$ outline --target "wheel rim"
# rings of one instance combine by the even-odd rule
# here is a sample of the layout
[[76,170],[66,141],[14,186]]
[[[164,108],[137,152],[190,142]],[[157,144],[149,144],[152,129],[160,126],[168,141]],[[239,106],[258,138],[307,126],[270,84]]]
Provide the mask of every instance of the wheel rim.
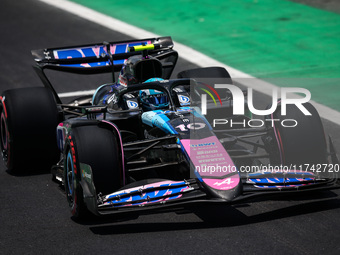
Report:
[[1,141],[0,143],[2,156],[5,163],[6,162],[7,164],[8,158],[8,145],[9,137],[7,125],[4,114],[2,111],[1,116],[0,133],[1,137]]
[[69,151],[67,156],[66,169],[66,190],[68,199],[71,204],[75,203],[74,202],[74,195],[75,197],[74,190],[75,192],[74,185],[75,178],[74,169],[72,155],[70,151]]

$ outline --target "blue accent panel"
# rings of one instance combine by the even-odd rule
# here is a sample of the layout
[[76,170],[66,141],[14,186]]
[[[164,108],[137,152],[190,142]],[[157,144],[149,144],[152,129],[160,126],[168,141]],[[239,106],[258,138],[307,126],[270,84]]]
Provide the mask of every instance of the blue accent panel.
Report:
[[82,54],[77,50],[62,50],[57,52],[58,56],[59,59],[76,58],[82,58]]
[[282,183],[284,182],[284,178],[262,178],[260,179],[250,179],[250,181],[257,183]]
[[167,125],[169,129],[167,130],[172,134],[178,134],[178,133],[173,126],[172,126],[168,124]]
[[[310,172],[304,172],[298,171],[300,172],[292,171],[288,171],[283,173],[286,173],[284,174],[295,175],[299,175],[304,176],[308,175],[309,176],[314,176],[314,174]],[[251,177],[255,177],[263,175],[271,175],[275,174],[275,173],[268,171],[267,172],[263,172],[251,173],[248,175]]]
[[147,125],[151,127],[153,127],[152,121],[153,117],[158,113],[154,111],[147,111],[149,112],[144,112],[142,115],[142,122]]
[[[158,187],[168,187],[168,189],[162,189],[158,190],[148,191],[148,189],[152,189],[155,187],[150,187],[146,188],[142,195],[137,194],[129,196],[127,196],[118,200],[114,200],[109,203],[114,204],[119,204],[125,202],[131,202],[131,204],[137,205],[141,203],[136,203],[136,201],[138,201],[143,200],[148,198],[152,199],[157,198],[162,199],[163,196],[168,195],[174,195],[167,199],[174,199],[179,197],[179,193],[185,188],[188,186],[182,186],[186,184],[185,182],[176,182],[178,183],[163,184]],[[138,191],[140,189],[136,189],[129,192],[124,192],[117,194],[115,194],[108,197],[112,198],[125,195]],[[172,187],[175,186],[177,187]]]
[[260,188],[265,188],[263,189],[268,188],[281,188],[285,187],[284,188],[303,186],[303,184],[295,184],[293,185],[286,185],[282,186],[284,185],[272,186],[256,185],[254,185],[255,187]]
[[285,181],[287,182],[298,182],[300,181],[295,178],[290,178]]
[[114,60],[113,63],[114,61],[114,65],[123,65],[125,60],[126,59],[122,60]]
[[312,181],[315,179],[309,178],[305,178],[301,180],[299,180],[296,178],[286,178],[288,179],[280,178],[260,178],[258,179],[248,179],[251,181],[255,183],[263,184],[274,183],[280,183],[280,184],[296,182]]
[[210,131],[211,130],[213,129],[210,124],[206,119],[200,112],[199,108],[195,107],[180,107],[183,109],[188,110],[186,109],[190,110],[191,113],[196,117],[201,119],[206,124]]
[[[105,62],[100,62],[90,63],[86,63],[91,67],[96,67],[105,66],[109,65],[109,61]],[[59,65],[62,66],[77,67],[88,68],[90,67],[85,67],[84,65],[80,64],[61,64],[63,65]]]
[[[93,50],[91,49],[93,48],[85,48],[81,50],[83,51],[83,52],[86,57],[92,57],[96,56]],[[102,52],[102,47],[101,50]]]
[[126,53],[127,49],[127,44],[123,44],[121,45],[117,45],[115,51],[114,55],[115,54]]
[[[116,45],[116,48],[114,54],[126,53],[128,51],[128,47],[130,47],[139,45],[143,44],[140,42],[138,43],[124,44]],[[121,59],[123,60],[116,60],[114,61],[114,65],[117,65],[124,64],[125,59]]]
[[164,131],[171,134],[175,134],[173,129],[172,128],[168,123],[169,119],[167,116],[162,113],[163,114],[158,114],[154,116],[152,120],[152,124],[157,127],[158,127]]
[[[82,48],[82,49],[75,50],[77,49],[63,50],[57,51],[57,54],[59,59],[78,58],[82,58],[83,56],[88,57],[92,57],[96,56],[92,48]],[[103,66],[108,65],[108,62],[96,62],[94,63],[88,63],[88,65],[92,67]],[[80,67],[85,67],[80,64],[65,64],[61,66]],[[100,47],[99,50],[99,55],[103,54],[102,53],[106,54],[106,53],[103,48],[104,47]]]
[[144,112],[142,115],[142,122],[147,125],[153,127],[157,127],[166,132],[170,134],[177,134],[176,130],[170,125],[168,123],[170,120],[164,113],[162,110],[156,110],[152,111]]
[[163,114],[159,114],[158,116],[166,122],[168,122],[170,120],[167,116]]
[[[126,53],[127,49],[126,45],[127,47],[126,43],[125,45],[117,45],[115,50],[114,54],[125,53]],[[114,60],[113,63],[115,65],[123,65],[125,61],[125,59],[121,59],[123,60]]]
[[127,46],[131,47],[141,45],[144,43],[145,45],[147,42],[146,40],[145,42],[141,43],[143,42],[131,43]]
[[[94,49],[98,49],[98,47],[92,46],[94,47],[89,47],[72,49],[68,49],[56,50],[57,55],[59,59],[76,58],[83,58],[83,56],[88,57],[92,57],[96,56]],[[127,44],[120,44],[116,45],[115,52],[111,54],[115,54],[126,53],[127,51],[128,46],[135,46],[140,45],[144,43],[147,43],[147,41],[143,42],[139,42]],[[103,61],[101,62],[87,63],[90,67],[94,67],[105,66],[110,64],[109,61]],[[78,64],[64,64],[60,66],[79,67],[87,68],[84,65]],[[99,55],[105,54],[106,55],[105,47],[103,46],[99,46]],[[124,64],[125,59],[121,59],[123,60],[116,60],[114,61],[114,65]]]

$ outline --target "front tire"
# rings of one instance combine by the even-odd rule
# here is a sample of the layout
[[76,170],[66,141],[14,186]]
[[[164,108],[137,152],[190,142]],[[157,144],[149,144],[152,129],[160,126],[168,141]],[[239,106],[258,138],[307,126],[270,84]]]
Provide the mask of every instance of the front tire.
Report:
[[97,194],[101,193],[104,195],[112,193],[117,190],[122,186],[122,163],[120,151],[116,136],[111,130],[95,125],[88,126],[82,126],[73,128],[71,132],[71,139],[69,139],[65,154],[64,169],[65,190],[67,195],[67,200],[73,217],[79,219],[85,219],[90,215],[89,211],[84,202],[83,191],[81,184],[81,172],[80,163],[88,164],[91,167],[93,176],[93,180]]

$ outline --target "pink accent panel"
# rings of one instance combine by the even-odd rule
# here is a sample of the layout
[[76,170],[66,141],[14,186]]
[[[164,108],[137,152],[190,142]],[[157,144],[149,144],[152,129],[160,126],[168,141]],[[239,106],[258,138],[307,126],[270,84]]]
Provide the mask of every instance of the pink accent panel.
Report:
[[197,171],[202,176],[213,176],[220,177],[233,172],[237,172],[236,166],[234,164],[232,160],[226,151],[223,146],[219,141],[217,137],[213,136],[198,140],[193,140],[185,139],[181,140],[181,142],[189,156]]
[[[93,47],[92,49],[96,56],[99,57],[100,49],[102,47]],[[83,54],[82,54],[83,56],[85,55]]]
[[[240,180],[239,174],[237,169],[235,165],[227,152],[219,141],[217,137],[212,136],[207,138],[196,140],[183,139],[181,142],[195,167],[196,170],[203,179],[204,182],[209,186],[215,189],[222,190],[226,190],[235,188],[239,184]],[[232,173],[236,173],[229,178],[221,179],[211,179],[211,177],[221,177]],[[210,177],[206,178],[203,177]]]
[[83,51],[84,50],[79,49],[78,51],[80,52],[83,58],[86,57]]
[[116,45],[110,45],[110,52],[111,54],[115,54],[116,49]]
[[203,177],[203,181],[209,186],[215,189],[222,190],[229,190],[235,188],[238,184],[240,180],[239,175],[237,174],[231,177],[223,179],[204,179]]
[[190,140],[188,139],[184,139],[180,141],[184,147],[189,157],[190,157]]

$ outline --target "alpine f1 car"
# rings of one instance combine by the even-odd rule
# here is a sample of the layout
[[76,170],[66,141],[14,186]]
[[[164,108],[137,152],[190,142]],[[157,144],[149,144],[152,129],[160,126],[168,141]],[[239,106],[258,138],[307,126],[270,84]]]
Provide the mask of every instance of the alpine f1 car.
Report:
[[[212,67],[187,70],[180,72],[177,79],[170,79],[179,54],[174,50],[171,36],[131,41],[110,42],[61,48],[51,48],[31,51],[37,63],[34,67],[45,87],[24,88],[4,91],[1,98],[1,148],[3,159],[9,171],[16,174],[23,173],[29,169],[47,167],[52,168],[53,178],[62,182],[73,217],[85,217],[90,214],[99,215],[137,215],[153,212],[175,211],[202,203],[222,203],[233,204],[260,196],[317,190],[339,188],[338,178],[339,162],[331,139],[326,139],[319,115],[311,104],[305,102],[304,106],[312,115],[304,115],[296,105],[286,105],[287,115],[281,114],[281,103],[277,103],[277,109],[266,117],[265,125],[254,126],[245,102],[245,115],[233,115],[233,96],[231,91],[214,89],[214,79],[221,79],[228,84],[233,84],[230,75],[223,67]],[[79,98],[67,104],[63,103],[45,74],[46,69],[82,74],[112,73],[113,82],[101,85],[93,95]],[[214,117],[218,115],[224,122],[245,123],[243,127],[217,125]],[[297,124],[293,127],[281,124],[286,119],[295,120]]]

